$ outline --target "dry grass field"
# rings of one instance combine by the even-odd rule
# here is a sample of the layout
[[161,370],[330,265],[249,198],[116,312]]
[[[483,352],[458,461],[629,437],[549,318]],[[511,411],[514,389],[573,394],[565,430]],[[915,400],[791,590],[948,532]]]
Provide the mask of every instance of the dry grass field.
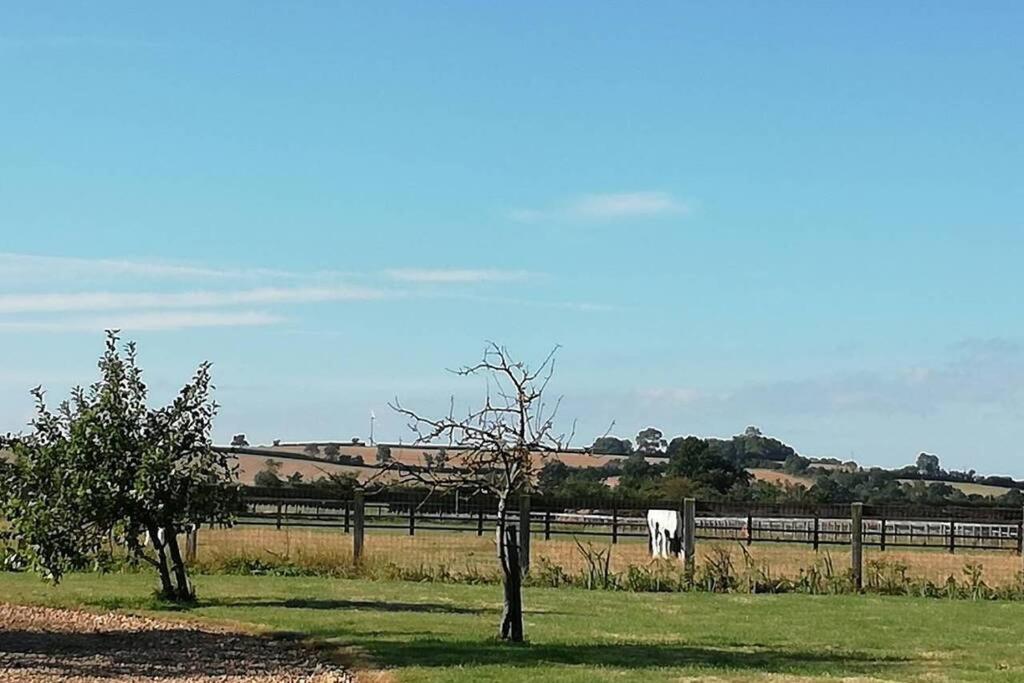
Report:
[[[243,527],[231,529],[205,529],[200,532],[197,559],[200,566],[221,566],[234,557],[259,558],[269,561],[287,561],[300,566],[327,570],[352,566],[352,538],[339,530],[259,527]],[[439,532],[422,532],[412,536],[388,530],[374,530],[367,533],[365,539],[366,562],[383,565],[392,564],[408,569],[444,567],[450,571],[481,574],[497,571],[493,539],[487,534]],[[940,549],[891,549],[883,552],[875,548],[865,548],[865,563],[875,560],[906,564],[909,577],[941,583],[951,576],[962,580],[964,567],[970,564],[982,566],[984,580],[991,586],[1009,585],[1017,580],[1023,560],[1012,551],[973,552],[965,550],[952,554]],[[850,551],[844,546],[824,546],[816,553],[810,545],[779,543],[756,543],[747,548],[734,541],[702,541],[698,545],[698,564],[712,553],[727,551],[737,569],[744,566],[746,553],[775,577],[795,578],[817,563],[831,562],[838,574],[850,565]],[[579,573],[587,563],[572,536],[559,536],[547,541],[535,534],[531,541],[533,566],[539,566],[542,558],[570,573]],[[630,565],[645,566],[653,562],[645,539],[628,538],[613,546],[604,538],[589,541],[594,549],[611,548],[611,569],[616,572],[626,571]],[[581,537],[580,542],[586,547],[589,539]]]
[[[323,460],[316,461],[303,458],[303,447],[279,446],[266,449],[265,454],[237,454],[236,459],[239,466],[238,479],[242,484],[252,485],[256,474],[265,468],[267,459],[280,463],[279,474],[283,479],[299,471],[305,481],[311,481],[331,473],[347,473],[363,482],[376,474],[376,448],[365,446],[340,446],[340,455],[361,456],[367,466],[363,467],[333,463]],[[556,458],[573,467],[599,467],[609,462],[620,459],[612,456],[594,456],[577,453],[560,453],[552,456],[536,455],[536,465],[541,466],[544,457]],[[393,459],[406,464],[424,464],[422,449],[404,447],[391,449]],[[452,462],[458,464],[456,457]]]
[[[256,474],[265,468],[268,457],[279,464],[279,475],[283,478],[298,472],[302,474],[305,481],[311,481],[331,473],[347,473],[363,481],[376,474],[376,449],[355,446],[341,447],[340,451],[343,455],[362,456],[367,467],[344,465],[324,461],[314,461],[295,457],[303,455],[300,447],[282,447],[269,448],[266,455],[239,454],[237,460],[239,467],[239,481],[250,486]],[[814,483],[813,477],[799,476],[768,468],[748,468],[749,472],[757,479],[777,484],[798,484],[810,488]],[[574,467],[599,467],[622,458],[611,456],[594,456],[575,453],[563,453],[550,456]],[[394,459],[407,464],[422,464],[422,451],[411,448],[392,449]],[[612,477],[609,483],[614,486],[618,477]],[[652,462],[663,462],[663,459],[649,459]],[[977,485],[981,488],[997,489],[1000,487],[985,487]],[[999,495],[989,493],[983,495]],[[966,484],[962,486],[976,486]]]
[[[572,450],[552,455],[534,453],[535,464],[541,464],[545,458],[555,457],[573,467],[598,467],[611,462],[622,460],[621,456],[593,455]],[[393,446],[389,447],[392,459],[406,464],[425,465],[424,451],[428,449],[410,446]],[[377,460],[377,450],[376,446],[338,444],[340,456],[360,456],[366,464],[375,464]],[[305,445],[281,445],[277,446],[258,446],[260,450],[265,450],[276,457],[286,457],[305,454]],[[452,464],[457,465],[459,461],[458,450],[449,450]],[[649,458],[650,462],[659,462],[665,459]]]
[[801,485],[807,488],[812,487],[815,482],[813,478],[789,474],[780,470],[764,468],[748,468],[747,471],[753,475],[755,479],[768,482],[774,484],[782,484]]
[[[251,486],[256,474],[265,468],[268,457],[281,464],[279,473],[281,477],[287,477],[297,472],[302,473],[304,481],[312,481],[331,473],[346,473],[363,482],[376,474],[376,449],[368,446],[342,446],[339,451],[344,455],[363,457],[365,467],[338,464],[325,461],[313,461],[295,457],[304,455],[301,447],[287,446],[267,448],[266,455],[240,454],[236,458],[239,465],[239,482]],[[747,468],[755,479],[776,484],[801,485],[810,489],[815,483],[814,477],[794,475],[779,470],[767,468]],[[622,459],[615,456],[595,456],[577,453],[561,453],[547,457],[555,458],[573,467],[599,467],[611,462]],[[1010,491],[1007,487],[970,483],[925,481],[924,483],[946,483],[968,495],[999,496]],[[392,454],[395,459],[406,464],[423,464],[423,451],[413,448],[392,448]],[[920,480],[900,479],[900,483],[911,484]],[[608,483],[613,486],[618,482],[614,476]],[[652,462],[663,462],[663,459],[649,459]],[[825,469],[833,466],[815,465]],[[541,458],[538,454],[538,466]]]
[[899,479],[898,482],[905,484],[913,484],[919,482],[926,484],[939,483],[948,485],[955,489],[962,491],[965,495],[973,495],[990,496],[994,497],[1003,495],[1012,489],[1006,487],[991,485],[962,482],[947,482],[935,480],[927,480]]
[[[304,481],[309,482],[331,474],[350,474],[363,481],[377,472],[374,468],[343,465],[327,462],[317,462],[308,460],[274,456],[270,458],[279,464],[279,474],[280,478],[286,478],[297,472],[302,474]],[[265,469],[268,456],[240,455],[236,459],[239,467],[238,474],[238,480],[244,485],[253,485],[256,474]]]

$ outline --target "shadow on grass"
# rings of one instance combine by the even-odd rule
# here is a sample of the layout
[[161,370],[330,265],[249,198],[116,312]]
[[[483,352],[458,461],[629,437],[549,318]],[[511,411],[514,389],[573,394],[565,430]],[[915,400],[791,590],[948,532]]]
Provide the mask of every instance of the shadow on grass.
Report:
[[719,648],[669,644],[615,643],[562,644],[550,643],[511,645],[493,641],[474,642],[422,639],[404,642],[385,642],[363,641],[358,644],[377,664],[389,667],[434,667],[499,665],[505,667],[535,667],[549,665],[575,665],[630,670],[661,668],[690,668],[715,669],[722,673],[730,671],[788,674],[827,674],[831,676],[858,676],[887,674],[908,664],[909,659],[854,652],[828,652],[747,645],[735,645]]
[[140,597],[106,597],[85,602],[89,605],[109,610],[124,609],[185,612],[193,609],[210,607],[247,609],[254,608],[303,609],[322,610],[365,610],[387,612],[402,612],[466,615],[498,614],[500,609],[488,607],[467,607],[443,603],[398,602],[393,601],[295,598],[285,599],[251,597],[199,599],[195,602],[181,604],[164,601],[152,596]]
[[264,608],[305,609],[320,610],[368,610],[372,611],[475,615],[499,613],[497,609],[469,607],[440,603],[396,602],[392,601],[329,599],[308,599],[304,598],[286,599],[268,599],[256,598],[200,600],[197,607]]

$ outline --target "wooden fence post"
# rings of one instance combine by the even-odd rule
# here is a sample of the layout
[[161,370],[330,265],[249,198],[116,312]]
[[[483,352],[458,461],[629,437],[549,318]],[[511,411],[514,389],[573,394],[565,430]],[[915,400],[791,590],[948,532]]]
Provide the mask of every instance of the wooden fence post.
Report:
[[752,544],[753,538],[753,518],[752,513],[748,512],[746,523],[747,534],[746,535],[746,544],[748,547]]
[[412,536],[415,534],[415,514],[416,504],[414,503],[410,503],[409,514],[409,535]]
[[813,525],[813,549],[816,553],[819,549],[820,537],[820,519],[816,511],[814,518]]
[[192,563],[196,561],[198,543],[197,542],[198,527],[197,526],[186,532],[185,554],[187,563]]
[[1022,520],[1017,527],[1017,554],[1021,556],[1024,560],[1024,506],[1022,506]]
[[544,528],[544,536],[545,540],[550,540],[551,536],[551,514],[550,509],[545,511]]
[[855,587],[858,591],[862,589],[863,576],[862,569],[863,549],[862,545],[863,539],[863,503],[856,502],[851,504],[851,565]]
[[477,536],[482,536],[484,529],[484,511],[482,503],[478,509],[477,532]]
[[696,518],[695,498],[687,498],[683,500],[682,510],[683,536],[684,570],[691,584],[695,573]]
[[362,559],[364,552],[364,534],[365,508],[364,493],[361,491],[356,491],[353,498],[353,557],[354,563],[358,564]]
[[529,571],[531,556],[531,510],[530,497],[528,493],[523,493],[520,498],[519,515],[519,540],[520,562],[521,570],[524,575]]
[[955,549],[956,542],[955,540],[956,536],[955,531],[955,519],[950,517],[949,523],[950,527],[949,540],[949,544],[948,548],[950,554],[955,554]]
[[276,517],[276,529],[279,530],[282,528],[282,504],[278,502],[277,506]]
[[618,540],[618,512],[617,501],[613,503],[611,532],[612,536],[611,540],[612,544],[617,544]]
[[350,519],[351,503],[348,501],[346,501],[344,507],[344,533],[348,534],[350,531]]
[[880,551],[886,551],[886,521],[884,518],[881,520],[880,541]]

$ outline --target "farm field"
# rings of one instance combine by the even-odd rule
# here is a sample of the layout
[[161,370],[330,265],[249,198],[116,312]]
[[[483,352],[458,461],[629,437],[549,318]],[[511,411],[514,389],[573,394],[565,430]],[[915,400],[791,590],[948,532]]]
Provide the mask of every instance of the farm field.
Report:
[[266,459],[272,459],[280,464],[280,476],[284,478],[298,473],[302,475],[304,481],[313,481],[331,474],[350,475],[360,480],[365,480],[377,473],[374,467],[361,467],[292,457],[292,454],[284,454],[283,457],[273,456],[237,455],[236,460],[238,467],[237,477],[239,482],[245,485],[253,485],[256,474],[266,468]]
[[[237,527],[230,529],[203,529],[199,533],[197,559],[199,565],[216,569],[235,557],[257,558],[267,561],[286,560],[300,566],[323,568],[352,565],[352,538],[339,530],[323,529],[256,527]],[[403,568],[444,567],[452,571],[484,573],[497,571],[493,538],[487,534],[418,531],[414,537],[397,530],[375,530],[365,536],[366,560],[371,563],[396,565]],[[949,575],[961,580],[967,564],[982,566],[983,579],[991,586],[1008,585],[1017,581],[1023,560],[1012,551],[971,551],[961,548],[953,555],[940,548],[880,550],[868,547],[864,552],[865,562],[880,561],[906,564],[908,576],[943,583]],[[830,561],[838,573],[849,568],[850,558],[848,546],[823,546],[817,553],[807,544],[757,542],[744,549],[738,542],[701,540],[697,546],[697,564],[719,549],[728,552],[735,566],[743,567],[745,552],[756,562],[765,564],[773,576],[794,578],[818,562]],[[546,541],[535,533],[530,544],[534,567],[545,560],[571,573],[584,569],[585,562],[572,536],[559,536]],[[594,548],[611,548],[611,569],[620,573],[632,565],[642,566],[652,562],[645,538],[624,538],[618,545],[610,545],[607,539],[580,537],[582,545],[592,542]]]
[[764,468],[748,468],[747,470],[757,480],[765,481],[774,484],[782,484],[801,485],[809,488],[813,486],[815,482],[815,478],[808,476],[800,476],[787,473],[780,470]]
[[862,596],[639,594],[567,589],[525,589],[528,645],[500,645],[492,635],[501,605],[497,587],[307,578],[198,576],[199,605],[184,612],[162,613],[150,597],[155,577],[147,574],[110,575],[76,574],[55,589],[27,574],[0,574],[0,601],[102,610],[117,609],[175,619],[195,619],[234,624],[263,633],[285,633],[315,642],[327,657],[360,670],[361,681],[557,681],[684,681],[813,683],[819,681],[1024,681],[1024,604]]
[[992,485],[967,482],[955,482],[935,480],[898,479],[899,482],[905,484],[912,484],[919,482],[926,484],[938,483],[947,485],[962,492],[967,495],[976,495],[997,497],[1009,492],[1011,489],[1007,487]]
[[[344,465],[323,460],[313,460],[303,455],[301,447],[261,447],[265,454],[239,454],[235,456],[239,466],[238,479],[243,484],[252,485],[256,474],[263,469],[268,458],[280,463],[280,476],[286,477],[295,473],[302,473],[304,481],[312,481],[330,473],[351,475],[362,482],[376,474],[376,450],[367,446],[343,446],[339,449],[342,455],[363,457],[367,466]],[[779,485],[784,484],[801,485],[807,488],[814,486],[815,476],[789,474],[779,469],[763,468],[746,468],[755,479]],[[899,483],[910,484],[920,481],[925,484],[943,483],[961,491],[965,494],[997,497],[1010,491],[1008,487],[964,482],[949,482],[930,480],[898,479]],[[561,453],[547,457],[563,461],[573,467],[599,467],[622,458],[615,456],[595,456],[576,453]],[[409,464],[422,464],[422,451],[412,448],[392,448],[394,459]],[[842,467],[825,464],[814,464],[821,469],[835,469]],[[648,462],[663,463],[663,458],[648,458]]]
[[[266,459],[272,459],[280,464],[280,476],[285,477],[296,472],[301,473],[305,481],[311,481],[330,473],[346,473],[364,481],[377,473],[377,452],[375,447],[340,444],[339,456],[361,457],[366,466],[344,465],[328,461],[325,456],[319,455],[312,459],[301,446],[260,446],[235,455],[239,467],[238,478],[241,483],[251,485],[257,472],[265,468]],[[562,452],[549,456],[535,454],[534,463],[539,468],[546,459],[556,459],[574,467],[597,467],[623,459],[617,456],[591,455],[575,452]],[[420,448],[393,446],[390,451],[393,460],[412,465],[424,465],[424,450]],[[652,462],[665,462],[660,458],[648,458]],[[457,464],[459,459],[455,456],[452,464]]]

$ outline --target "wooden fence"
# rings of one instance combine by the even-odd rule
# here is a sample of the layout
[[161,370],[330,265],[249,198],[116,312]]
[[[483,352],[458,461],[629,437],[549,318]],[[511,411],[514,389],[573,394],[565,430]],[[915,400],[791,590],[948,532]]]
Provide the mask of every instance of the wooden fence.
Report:
[[[846,505],[735,504],[687,500],[672,501],[617,498],[591,499],[566,499],[523,495],[509,514],[509,522],[519,527],[524,567],[529,567],[531,538],[566,536],[601,537],[613,544],[648,537],[646,514],[649,509],[664,509],[678,512],[683,536],[684,561],[692,566],[696,544],[702,540],[731,540],[747,544],[762,543],[807,544],[815,550],[832,544],[851,548],[851,569],[859,587],[862,578],[863,548],[932,548],[954,553],[959,549],[1022,553],[1024,510],[1015,508],[874,506],[857,503]],[[243,497],[244,511],[236,521],[240,525],[329,528],[351,535],[356,562],[365,555],[367,533],[416,534],[443,532],[482,535],[496,531],[496,500],[484,496],[432,495],[398,492],[367,495],[358,491],[342,497],[310,496],[307,490],[248,489]]]

